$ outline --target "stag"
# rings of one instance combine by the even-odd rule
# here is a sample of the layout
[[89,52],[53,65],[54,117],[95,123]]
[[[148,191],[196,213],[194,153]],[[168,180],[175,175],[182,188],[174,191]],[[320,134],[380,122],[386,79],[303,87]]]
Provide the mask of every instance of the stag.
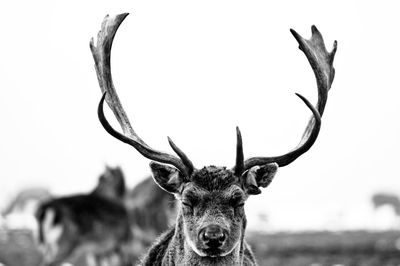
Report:
[[123,204],[123,198],[125,194],[125,184],[124,177],[120,168],[114,168],[106,167],[106,171],[99,177],[98,185],[91,193],[64,197],[55,198],[41,204],[38,209],[37,213],[37,217],[39,228],[39,242],[41,245],[43,253],[43,264],[49,266],[55,266],[65,262],[77,261],[81,256],[86,256],[87,261],[87,265],[100,265],[100,263],[110,261],[113,257],[110,255],[117,254],[121,265],[126,259],[125,255],[121,249],[131,241],[131,233],[128,214]]
[[[165,232],[150,249],[141,261],[141,265],[256,265],[256,261],[249,246],[244,239],[246,224],[244,205],[249,196],[262,193],[260,188],[265,188],[270,184],[279,167],[287,166],[309,150],[317,139],[321,125],[321,119],[327,100],[328,93],[334,78],[333,61],[337,46],[336,40],[330,53],[326,49],[322,36],[315,26],[312,26],[312,39],[305,39],[292,29],[291,32],[299,44],[299,48],[306,56],[315,74],[318,90],[318,100],[315,108],[303,95],[297,94],[313,114],[297,147],[284,155],[269,157],[254,157],[244,160],[241,132],[236,128],[237,139],[236,154],[236,165],[232,168],[208,166],[199,169],[195,167],[186,154],[168,137],[169,144],[177,156],[156,150],[144,142],[136,133],[131,125],[115,90],[112,79],[110,61],[112,43],[119,26],[128,14],[121,14],[114,17],[106,16],[97,37],[97,45],[92,38],[90,45],[99,84],[103,94],[98,106],[98,117],[105,130],[111,135],[121,141],[132,146],[141,154],[152,161],[150,166],[154,180],[165,191],[174,194],[179,203],[178,212],[175,226]],[[106,119],[103,110],[103,105],[106,100],[124,132],[119,132],[112,127]]]

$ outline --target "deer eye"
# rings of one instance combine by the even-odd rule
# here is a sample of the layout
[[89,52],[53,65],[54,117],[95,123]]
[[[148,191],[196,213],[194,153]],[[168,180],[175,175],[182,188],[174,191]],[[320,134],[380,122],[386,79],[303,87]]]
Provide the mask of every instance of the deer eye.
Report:
[[235,208],[240,208],[244,206],[244,202],[239,203],[232,206]]
[[193,209],[193,205],[190,203],[186,201],[182,201],[182,204],[187,207],[191,209]]
[[235,208],[243,207],[244,206],[244,202],[242,198],[243,197],[233,197],[230,201],[230,205],[234,207]]

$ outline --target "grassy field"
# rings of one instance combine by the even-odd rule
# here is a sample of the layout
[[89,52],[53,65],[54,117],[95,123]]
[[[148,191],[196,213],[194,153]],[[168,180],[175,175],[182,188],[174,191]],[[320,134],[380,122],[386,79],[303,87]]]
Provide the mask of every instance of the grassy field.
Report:
[[257,257],[259,264],[264,266],[303,266],[307,265],[318,266],[337,266],[341,265],[346,266],[396,266],[400,265],[400,251],[398,250],[400,235],[399,231],[372,232],[362,231],[348,231],[346,232],[315,232],[293,233],[266,234],[251,232],[248,239]]
[[[276,233],[278,234],[269,234],[253,232],[248,232],[248,241],[251,245],[261,266],[379,266],[400,266],[400,252],[398,248],[400,245],[400,231],[371,232],[363,231],[334,232]],[[29,231],[17,230],[15,231],[0,231],[0,262],[7,266],[37,266],[42,259],[34,243],[32,235]]]

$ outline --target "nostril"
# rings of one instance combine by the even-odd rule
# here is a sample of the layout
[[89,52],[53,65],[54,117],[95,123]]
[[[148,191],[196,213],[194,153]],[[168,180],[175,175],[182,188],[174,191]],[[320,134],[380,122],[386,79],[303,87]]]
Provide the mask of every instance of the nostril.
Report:
[[226,240],[226,233],[225,235],[224,231],[222,231],[222,234],[218,240],[222,243],[223,242]]
[[200,239],[206,243],[208,245],[221,245],[226,239],[226,234],[222,228],[220,226],[216,225],[209,225],[201,230],[200,235]]

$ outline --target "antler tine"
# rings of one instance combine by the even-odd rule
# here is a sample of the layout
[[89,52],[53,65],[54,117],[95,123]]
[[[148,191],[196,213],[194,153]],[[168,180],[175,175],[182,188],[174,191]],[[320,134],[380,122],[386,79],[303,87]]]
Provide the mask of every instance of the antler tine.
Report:
[[[112,80],[110,58],[111,60],[111,50],[114,37],[120,25],[129,13],[125,13],[112,17],[106,16],[103,21],[102,25],[97,37],[97,44],[95,47],[93,37],[90,42],[90,47],[95,63],[95,67],[100,88],[103,94],[98,107],[98,116],[101,123],[108,133],[121,141],[132,146],[144,156],[149,159],[175,166],[183,175],[188,175],[191,170],[186,167],[182,160],[172,155],[154,150],[149,146],[136,134],[131,125],[117,94]],[[105,99],[118,121],[123,131],[123,135],[114,129],[113,129],[106,119],[103,110],[103,105]]]
[[239,127],[236,127],[237,140],[236,155],[236,163],[234,168],[235,172],[235,175],[240,177],[243,172],[244,168],[244,158],[243,149],[242,138],[241,133]]
[[322,117],[324,111],[327,100],[328,92],[330,89],[334,79],[335,74],[335,70],[333,67],[334,56],[335,56],[337,49],[337,41],[335,40],[333,44],[332,52],[329,53],[326,49],[323,38],[321,34],[314,24],[311,28],[312,32],[312,36],[310,40],[307,40],[301,37],[296,31],[292,29],[290,30],[293,35],[299,44],[299,49],[304,52],[314,72],[317,81],[318,91],[318,96],[317,109]]
[[184,165],[186,166],[189,173],[190,174],[192,173],[194,169],[195,169],[193,164],[184,152],[178,147],[176,145],[169,136],[168,138],[168,141],[171,147],[174,151],[181,159]]
[[106,16],[102,22],[101,29],[98,33],[97,38],[97,44],[95,47],[93,37],[90,41],[90,47],[95,63],[95,67],[98,80],[101,91],[108,93],[106,101],[113,112],[122,129],[124,134],[137,140],[142,143],[144,143],[137,135],[133,129],[117,95],[113,82],[111,72],[111,49],[115,35],[120,25],[129,14],[128,12],[123,14],[120,14],[114,17]]
[[312,68],[316,78],[318,90],[318,100],[315,108],[310,104],[307,99],[302,96],[297,94],[305,103],[313,113],[313,115],[310,119],[299,144],[294,150],[284,155],[272,157],[254,157],[246,160],[244,164],[244,169],[246,170],[257,165],[262,165],[274,162],[278,164],[281,167],[288,165],[311,148],[318,136],[321,124],[321,117],[324,111],[329,91],[335,75],[335,70],[333,67],[333,62],[337,47],[337,42],[334,41],[332,53],[327,51],[321,34],[314,25],[311,27],[312,33],[311,39],[307,40],[300,36],[297,32],[292,29],[290,30],[293,35],[299,44],[299,49],[304,52]]

